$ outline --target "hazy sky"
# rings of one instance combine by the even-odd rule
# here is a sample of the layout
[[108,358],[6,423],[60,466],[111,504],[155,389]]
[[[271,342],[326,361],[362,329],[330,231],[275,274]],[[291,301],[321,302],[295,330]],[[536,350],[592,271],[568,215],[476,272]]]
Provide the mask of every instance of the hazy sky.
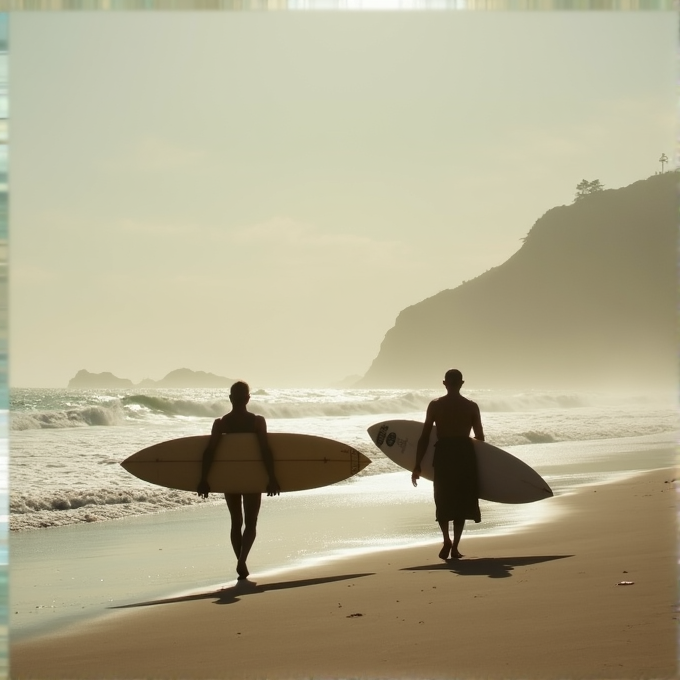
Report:
[[571,202],[580,179],[599,179],[610,189],[653,175],[663,152],[672,159],[676,142],[676,12],[424,12],[13,13],[10,29],[10,385],[64,387],[78,370],[105,371],[137,381],[184,367],[247,380],[258,386],[318,386],[366,371],[400,310],[505,262],[535,222],[549,208]]

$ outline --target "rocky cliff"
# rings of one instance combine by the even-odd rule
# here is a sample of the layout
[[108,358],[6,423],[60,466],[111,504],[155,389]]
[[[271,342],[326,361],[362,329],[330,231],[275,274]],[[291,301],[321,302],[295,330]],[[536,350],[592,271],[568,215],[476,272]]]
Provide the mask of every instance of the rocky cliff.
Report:
[[439,387],[446,368],[461,368],[470,387],[560,388],[565,387],[640,389],[671,386],[676,380],[678,173],[667,172],[616,190],[606,190],[585,196],[571,205],[552,208],[533,225],[520,249],[507,262],[453,289],[444,291],[402,311],[384,339],[377,357],[357,387]]

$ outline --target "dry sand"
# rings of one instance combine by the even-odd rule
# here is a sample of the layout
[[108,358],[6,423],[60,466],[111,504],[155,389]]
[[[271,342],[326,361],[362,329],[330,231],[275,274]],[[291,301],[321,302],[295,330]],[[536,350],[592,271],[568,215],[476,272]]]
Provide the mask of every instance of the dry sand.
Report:
[[128,608],[95,623],[65,630],[61,634],[19,642],[10,647],[11,677],[16,680],[27,678],[481,678],[515,679],[546,678],[676,678],[676,505],[672,469],[643,474],[615,484],[585,487],[577,494],[548,500],[565,510],[549,523],[532,526],[519,534],[462,539],[464,559],[445,563],[437,558],[438,545],[367,554],[223,589]]

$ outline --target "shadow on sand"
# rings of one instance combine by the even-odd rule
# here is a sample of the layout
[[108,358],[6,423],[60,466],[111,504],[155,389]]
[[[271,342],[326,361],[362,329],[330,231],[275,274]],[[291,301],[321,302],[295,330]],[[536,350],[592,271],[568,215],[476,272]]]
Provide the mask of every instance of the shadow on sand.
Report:
[[501,557],[451,559],[439,565],[426,565],[402,568],[403,571],[429,571],[444,570],[462,576],[486,576],[490,578],[504,578],[512,576],[512,572],[515,568],[537,564],[544,562],[571,557],[574,555],[549,555],[545,556]]
[[163,599],[110,607],[109,609],[122,609],[192,601],[206,599],[215,599],[214,604],[222,605],[235,603],[244,595],[256,594],[271,591],[310,586],[375,575],[371,573],[358,573],[338,576],[304,579],[259,585],[254,581],[247,580],[237,581],[235,585],[210,592],[200,593]]

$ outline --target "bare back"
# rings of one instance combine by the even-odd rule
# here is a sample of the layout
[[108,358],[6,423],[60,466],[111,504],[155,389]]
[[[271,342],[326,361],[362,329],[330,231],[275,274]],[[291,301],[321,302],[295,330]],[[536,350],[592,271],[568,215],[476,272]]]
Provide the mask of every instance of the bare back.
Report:
[[448,394],[431,402],[428,408],[428,419],[436,425],[438,438],[453,437],[468,437],[472,429],[476,436],[483,437],[480,412],[476,403],[458,394]]
[[425,421],[416,449],[416,460],[412,475],[412,481],[415,487],[420,476],[420,466],[429,445],[430,435],[436,425],[438,441],[449,438],[468,438],[472,429],[475,439],[484,441],[484,435],[479,407],[476,403],[463,397],[459,391],[463,383],[462,376],[459,371],[447,371],[444,382],[447,389],[447,394],[430,402],[427,408]]

